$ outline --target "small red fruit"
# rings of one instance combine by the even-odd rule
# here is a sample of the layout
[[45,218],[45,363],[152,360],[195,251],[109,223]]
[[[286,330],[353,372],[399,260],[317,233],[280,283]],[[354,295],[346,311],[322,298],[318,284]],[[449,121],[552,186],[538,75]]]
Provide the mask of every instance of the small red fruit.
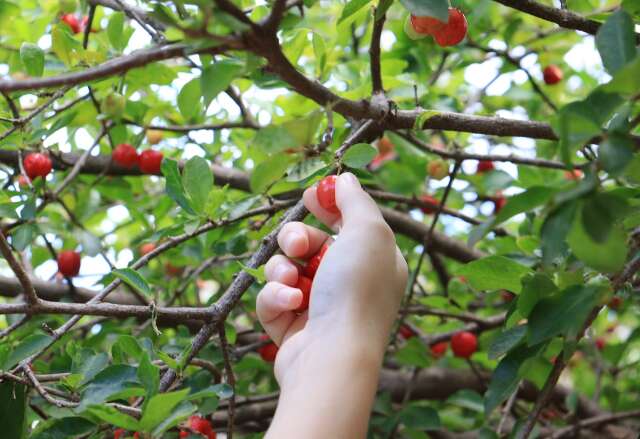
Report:
[[46,178],[47,175],[51,172],[52,168],[52,163],[50,158],[46,154],[40,153],[30,153],[24,158],[23,163],[24,168],[27,175],[31,180],[33,180],[38,177]]
[[426,16],[419,16],[411,15],[411,24],[415,32],[419,34],[428,35],[434,35],[438,31],[444,28],[447,24],[435,18]]
[[302,272],[307,278],[313,279],[325,254],[329,247],[326,243],[323,244],[318,252],[310,258],[302,268]]
[[601,351],[605,348],[606,344],[606,342],[604,338],[600,337],[598,337],[595,341],[596,348],[600,351]]
[[119,439],[126,434],[126,430],[122,428],[119,428],[115,430],[114,433],[113,439]]
[[57,258],[58,270],[61,274],[67,277],[71,277],[75,276],[79,273],[81,262],[81,258],[79,253],[71,250],[66,250],[59,253]]
[[166,263],[165,266],[165,270],[166,274],[173,277],[180,276],[184,271],[184,267],[182,267],[176,266],[170,263]]
[[480,174],[482,173],[491,171],[495,169],[494,163],[492,161],[488,160],[481,160],[480,162],[479,160],[476,170],[476,174]]
[[143,256],[155,250],[156,246],[154,243],[144,243],[146,244],[142,244],[139,249],[140,255]]
[[432,196],[428,195],[422,195],[421,194],[420,199],[423,203],[426,203],[430,205],[421,207],[422,212],[428,215],[431,214],[435,214],[438,208],[437,206],[440,204],[438,200]]
[[508,303],[511,302],[515,298],[515,294],[512,293],[506,290],[502,290],[501,292],[501,296],[503,300],[503,301]]
[[20,174],[17,179],[17,182],[20,187],[24,188],[29,187],[30,181],[30,179],[22,174]]
[[448,343],[446,342],[442,342],[434,344],[430,348],[431,353],[435,358],[439,358],[445,355],[446,352],[448,347]]
[[322,208],[332,213],[337,214],[340,212],[336,204],[335,191],[336,181],[337,177],[333,174],[322,179],[318,185],[317,190],[317,198],[319,203]]
[[494,204],[494,213],[497,214],[500,212],[507,202],[507,199],[503,196],[497,196],[492,199],[492,200]]
[[470,332],[466,331],[462,331],[452,336],[451,341],[451,347],[453,352],[455,356],[463,358],[470,358],[477,349],[477,339],[476,335]]
[[548,85],[554,85],[558,83],[562,80],[563,76],[563,72],[558,66],[554,65],[549,65],[543,70],[543,74],[544,82]]
[[394,145],[389,138],[385,137],[381,137],[383,138],[380,138],[377,144],[378,151],[380,155],[385,155],[390,153],[394,151]]
[[399,329],[399,333],[402,338],[406,340],[407,340],[416,336],[417,334],[407,325],[403,324]]
[[115,162],[120,165],[129,168],[133,167],[137,165],[139,161],[139,156],[136,150],[132,145],[128,144],[120,144],[112,151],[112,157]]
[[184,430],[180,430],[179,435],[180,438],[186,438],[188,437],[190,433]]
[[312,284],[312,280],[305,276],[299,274],[298,280],[295,287],[301,290],[303,295],[303,299],[300,305],[296,310],[296,312],[302,312],[308,309],[310,300]]
[[[279,348],[275,343],[271,342],[258,348],[258,352],[262,359],[267,362],[274,362],[276,358]],[[266,341],[270,340],[269,336],[265,334],[260,336],[260,341]]]
[[161,152],[153,150],[145,150],[140,154],[139,163],[139,167],[141,171],[146,174],[160,174],[161,164],[163,159],[163,155]]
[[445,161],[441,159],[436,159],[430,161],[427,165],[426,169],[428,175],[432,178],[436,180],[441,180],[446,177],[449,173],[449,164]]
[[609,302],[608,305],[610,309],[617,310],[622,305],[623,301],[623,299],[619,296],[613,296]]
[[570,171],[565,171],[564,176],[565,180],[570,180],[575,181],[580,180],[583,176],[584,175],[582,170],[578,169],[574,169]]
[[371,171],[375,171],[384,165],[386,162],[394,160],[397,156],[395,152],[391,151],[391,152],[384,154],[380,153],[375,156],[371,161],[368,166]]
[[61,21],[65,23],[70,27],[71,31],[75,34],[79,33],[82,29],[81,24],[76,16],[72,14],[65,14],[61,16]]
[[139,432],[135,432],[133,436],[134,439],[139,439],[140,437],[140,436]]
[[449,8],[449,14],[448,21],[445,26],[434,31],[433,34],[437,44],[442,47],[457,45],[459,43],[465,38],[467,31],[467,21],[465,15],[458,8]]
[[211,425],[210,421],[202,417],[196,415],[192,415],[189,419],[188,423],[191,428],[196,431],[209,438],[213,432],[213,436],[215,439],[215,434],[212,429],[212,425]]

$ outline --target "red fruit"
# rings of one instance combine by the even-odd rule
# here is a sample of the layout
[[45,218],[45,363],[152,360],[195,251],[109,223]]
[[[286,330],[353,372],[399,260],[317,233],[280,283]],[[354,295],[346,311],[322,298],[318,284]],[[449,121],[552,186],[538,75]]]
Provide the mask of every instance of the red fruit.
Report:
[[565,180],[574,180],[572,181],[580,180],[583,176],[584,175],[582,170],[578,169],[574,169],[570,171],[565,171],[564,176]]
[[493,197],[494,209],[494,214],[498,214],[505,205],[507,201],[505,197],[503,196]]
[[139,156],[136,150],[132,145],[128,144],[120,144],[113,150],[112,155],[112,159],[118,164],[125,167],[129,168],[133,167],[137,165],[139,161]]
[[420,195],[420,200],[425,203],[432,205],[430,206],[425,206],[421,207],[422,212],[428,215],[431,214],[435,214],[438,208],[436,207],[440,204],[438,200],[432,196],[428,195],[422,195],[421,197]]
[[52,163],[50,158],[46,154],[40,153],[30,153],[24,158],[23,163],[24,168],[27,175],[31,180],[33,180],[38,177],[42,177],[43,179],[51,172],[52,168]]
[[339,213],[339,209],[337,208],[335,196],[335,189],[336,181],[337,177],[333,174],[322,179],[318,185],[317,190],[317,198],[319,203],[322,208],[330,212],[335,214]]
[[606,340],[604,338],[600,337],[598,337],[595,342],[596,348],[600,351],[601,351],[605,348],[606,344]]
[[149,174],[160,174],[161,163],[163,159],[163,155],[161,152],[153,150],[145,150],[140,154],[139,163],[139,167],[142,173]]
[[65,14],[61,16],[61,21],[65,23],[70,27],[71,31],[75,34],[79,33],[82,29],[81,24],[76,16],[72,14]]
[[416,336],[416,333],[407,325],[402,324],[399,329],[399,333],[402,338],[406,340],[407,340]]
[[190,433],[184,430],[180,430],[179,435],[180,438],[184,438],[188,437]]
[[81,263],[81,258],[79,253],[74,251],[66,250],[59,253],[57,258],[58,270],[61,274],[65,276],[70,277],[76,276],[79,272]]
[[206,436],[208,436],[213,432],[212,427],[210,421],[202,417],[196,415],[192,415],[189,419],[189,424],[190,428]]
[[433,34],[437,44],[442,47],[457,45],[459,43],[465,38],[467,31],[467,20],[463,13],[458,8],[449,8],[449,16],[446,25],[434,31]]
[[[140,255],[143,256],[155,250],[156,246],[154,243],[146,243],[142,245],[141,245],[139,249]],[[175,267],[174,267],[172,268],[177,268]]]
[[126,431],[126,430],[122,428],[115,429],[113,439],[120,439],[121,436],[125,435]]
[[17,182],[20,187],[29,187],[30,181],[30,179],[22,174],[20,174],[17,179]]
[[607,333],[612,333],[616,330],[617,326],[617,324],[613,323],[615,324],[610,325],[606,330]]
[[411,24],[415,32],[419,34],[428,35],[434,35],[434,33],[439,31],[444,28],[447,24],[437,19],[432,17],[411,15]]
[[165,266],[165,271],[167,275],[175,277],[175,276],[179,276],[183,273],[184,269],[184,267],[182,267],[176,266],[170,263],[166,263]]
[[[258,348],[258,352],[262,359],[267,362],[274,362],[276,358],[279,348],[275,343],[271,342]],[[270,340],[269,335],[263,334],[260,338],[261,341],[265,341]]]
[[139,432],[135,432],[133,436],[134,439],[139,439],[140,435]]
[[312,280],[306,276],[300,275],[296,284],[294,287],[300,289],[303,295],[303,299],[300,306],[296,310],[296,312],[302,312],[308,309],[309,305],[312,285]]
[[501,296],[505,303],[506,302],[510,302],[515,298],[515,294],[505,290],[502,290],[501,292]]
[[454,334],[452,337],[451,340],[451,347],[453,352],[455,356],[463,358],[469,358],[477,349],[477,339],[476,335],[470,332],[465,331]]
[[391,141],[391,140],[386,137],[381,137],[377,144],[379,155],[385,155],[390,153],[394,151],[394,145]]
[[448,343],[446,342],[442,342],[434,344],[430,348],[431,353],[435,358],[439,358],[445,355],[446,352],[448,347]]
[[308,260],[302,268],[302,272],[307,278],[313,279],[325,254],[329,247],[325,242],[322,246],[319,251]]
[[619,296],[615,296],[613,297],[612,297],[608,304],[609,308],[616,310],[622,305],[623,301],[623,299]]
[[374,171],[380,168],[383,164],[396,158],[396,153],[392,151],[385,154],[380,153],[375,156],[368,165],[371,171]]
[[488,160],[481,160],[480,162],[479,160],[476,170],[476,174],[478,174],[491,171],[495,169],[494,163],[492,161]]
[[563,76],[562,70],[558,66],[554,65],[549,65],[543,70],[543,74],[544,82],[548,85],[553,85],[558,83],[562,80]]
[[[87,16],[83,16],[83,17],[80,24],[81,31],[84,32],[89,24],[89,17]],[[91,33],[95,33],[99,31],[92,27],[90,30]]]

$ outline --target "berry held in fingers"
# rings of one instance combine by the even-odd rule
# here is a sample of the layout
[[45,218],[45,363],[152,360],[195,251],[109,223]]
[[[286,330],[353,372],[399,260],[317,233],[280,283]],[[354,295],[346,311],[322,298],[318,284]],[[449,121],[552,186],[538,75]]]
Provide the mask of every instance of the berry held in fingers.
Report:
[[339,213],[336,203],[335,190],[337,177],[333,174],[322,179],[318,185],[317,190],[317,196],[318,202],[322,208],[330,212],[335,214]]
[[326,243],[322,245],[319,251],[308,260],[302,268],[302,273],[307,277],[313,279],[327,250],[329,247]]
[[296,310],[298,312],[303,312],[308,309],[310,300],[312,284],[312,280],[304,275],[299,275],[297,283],[294,287],[300,289],[303,295],[302,301],[300,305]]
[[[267,362],[274,362],[276,358],[278,351],[278,347],[274,342],[270,342],[258,348],[258,352],[262,359]],[[270,340],[269,336],[265,334],[262,334],[259,340],[264,342]]]

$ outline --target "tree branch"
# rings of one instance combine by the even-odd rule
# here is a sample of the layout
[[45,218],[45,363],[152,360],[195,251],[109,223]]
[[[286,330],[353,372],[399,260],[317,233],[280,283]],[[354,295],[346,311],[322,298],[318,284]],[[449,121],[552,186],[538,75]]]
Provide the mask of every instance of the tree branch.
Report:
[[12,250],[3,233],[0,230],[0,251],[20,282],[27,304],[24,306],[27,308],[37,305],[40,300],[37,295],[28,275],[22,266],[13,254]]
[[372,94],[384,93],[382,78],[380,60],[380,42],[386,16],[384,13],[380,18],[375,19],[375,15],[377,14],[377,7],[374,11],[374,21],[369,51],[370,57],[370,63],[372,87]]

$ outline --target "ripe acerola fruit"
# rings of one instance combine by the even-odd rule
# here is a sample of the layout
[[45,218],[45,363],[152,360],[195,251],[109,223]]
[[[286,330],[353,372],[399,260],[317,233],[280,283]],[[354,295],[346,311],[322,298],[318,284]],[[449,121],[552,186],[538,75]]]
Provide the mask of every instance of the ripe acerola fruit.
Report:
[[496,168],[493,162],[489,160],[482,160],[478,162],[476,170],[476,174],[479,174],[487,172],[492,171]]
[[439,358],[445,355],[446,352],[448,347],[448,343],[446,342],[442,342],[434,344],[430,348],[431,353],[435,358]]
[[501,296],[504,302],[511,302],[515,298],[515,294],[511,293],[511,292],[506,290],[502,290],[501,292]]
[[128,144],[120,144],[112,151],[112,159],[118,164],[125,167],[129,168],[133,167],[137,165],[139,161],[139,156],[136,150],[132,145]]
[[582,170],[578,169],[574,169],[570,171],[565,171],[564,176],[565,180],[571,180],[575,181],[580,180],[583,176],[584,175]]
[[616,310],[622,305],[623,301],[623,299],[619,296],[613,296],[609,302],[608,305],[609,308]]
[[451,341],[451,347],[453,352],[455,356],[463,358],[470,358],[472,354],[476,352],[477,348],[477,339],[476,335],[470,332],[466,331],[462,331],[452,336]]
[[152,243],[145,243],[140,246],[139,251],[140,255],[143,256],[151,252],[156,249],[156,244]]
[[[276,358],[279,348],[275,343],[271,342],[258,348],[258,352],[262,359],[267,362],[274,362]],[[270,340],[269,336],[265,334],[260,336],[260,341],[266,341]]]
[[400,326],[399,330],[399,334],[403,339],[407,340],[416,336],[417,334],[407,325],[404,324]]
[[441,159],[436,159],[431,161],[426,165],[427,174],[432,178],[436,180],[441,180],[447,176],[449,172],[449,166],[447,162]]
[[336,214],[340,212],[336,204],[335,191],[336,181],[337,177],[333,174],[322,179],[318,185],[317,190],[317,198],[319,203],[322,208],[330,212]]
[[554,85],[558,83],[562,80],[563,76],[562,70],[558,66],[554,65],[549,65],[543,70],[543,74],[544,82],[548,85]]
[[388,154],[394,151],[395,147],[393,143],[390,139],[386,137],[381,137],[377,143],[377,147],[379,154],[384,155]]
[[66,250],[59,253],[57,257],[58,270],[61,274],[65,276],[70,277],[76,276],[79,272],[81,263],[81,258],[79,253],[74,251]]
[[445,26],[437,29],[433,32],[433,35],[437,44],[442,47],[457,45],[459,43],[465,38],[467,31],[467,21],[462,11],[456,8],[449,8],[449,14],[448,21]]
[[431,206],[422,206],[421,208],[422,212],[428,215],[431,214],[435,214],[438,208],[437,206],[440,204],[438,200],[432,196],[428,195],[421,195],[420,198],[421,201],[430,205]]
[[73,34],[77,34],[77,33],[81,32],[81,24],[76,16],[72,14],[65,14],[61,16],[61,21],[67,24],[71,30]]
[[209,439],[215,439],[216,435],[212,428],[211,422],[204,418],[196,415],[192,415],[188,420],[188,424],[191,429],[201,434]]
[[598,337],[595,341],[596,348],[600,351],[601,351],[605,348],[606,344],[606,340],[604,338],[600,337]]
[[312,280],[304,275],[299,275],[298,280],[294,288],[300,289],[303,295],[303,299],[300,305],[296,310],[296,312],[303,312],[308,309],[310,300],[312,284]]
[[170,263],[166,263],[165,266],[165,270],[166,274],[172,277],[180,276],[184,271],[184,267],[179,267],[174,265]]
[[[88,16],[84,16],[81,21],[80,26],[81,24],[81,31],[84,32],[89,24],[89,18]],[[91,27],[90,32],[94,33],[98,32],[99,28],[94,28],[92,25],[92,29]],[[95,24],[95,22],[94,22],[91,24]]]
[[118,93],[112,93],[106,97],[103,102],[102,109],[103,113],[110,118],[118,120],[121,119],[125,111],[126,103],[124,96]]
[[412,28],[417,34],[422,35],[434,35],[435,32],[439,31],[444,28],[447,24],[433,17],[425,16],[419,16],[411,15],[410,20]]
[[161,130],[149,129],[146,132],[146,136],[147,140],[150,145],[155,145],[161,142],[164,136],[164,134]]
[[145,150],[140,154],[139,163],[139,167],[140,171],[146,174],[153,174],[157,175],[161,173],[161,164],[163,159],[163,155],[161,152],[153,150]]
[[126,430],[122,428],[115,429],[113,439],[120,439],[122,436],[123,438],[126,433]]
[[329,248],[329,246],[325,243],[315,255],[311,256],[307,262],[302,268],[302,273],[306,276],[311,279],[316,275],[316,271],[318,271],[318,267],[320,267],[320,262],[322,262],[322,259]]
[[498,214],[505,205],[507,201],[505,197],[500,195],[501,196],[494,197],[492,200],[494,204],[494,214]]
[[404,23],[404,31],[408,38],[412,40],[419,40],[425,38],[426,38],[427,34],[422,34],[416,31],[412,23],[411,16],[407,16]]
[[30,153],[24,158],[23,163],[24,169],[28,177],[32,180],[38,177],[42,177],[43,179],[51,172],[52,168],[52,163],[50,158],[46,154],[40,153]]

